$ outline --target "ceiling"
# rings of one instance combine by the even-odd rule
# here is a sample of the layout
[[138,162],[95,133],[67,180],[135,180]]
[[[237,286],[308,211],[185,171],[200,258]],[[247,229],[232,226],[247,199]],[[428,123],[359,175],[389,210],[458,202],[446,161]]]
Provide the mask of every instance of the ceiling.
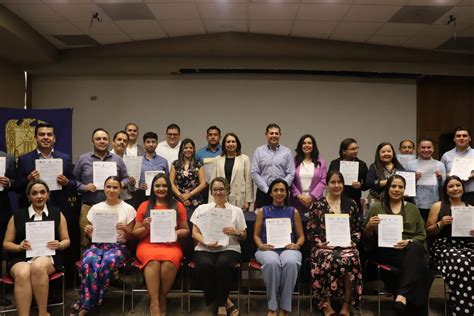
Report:
[[[332,40],[421,49],[468,53],[474,54],[474,0],[173,0],[0,0],[1,4],[36,30],[55,47],[61,49],[158,39],[194,35],[230,32],[253,33]],[[447,23],[451,15],[455,18],[455,22]],[[91,20],[94,13],[98,13],[98,19]]]

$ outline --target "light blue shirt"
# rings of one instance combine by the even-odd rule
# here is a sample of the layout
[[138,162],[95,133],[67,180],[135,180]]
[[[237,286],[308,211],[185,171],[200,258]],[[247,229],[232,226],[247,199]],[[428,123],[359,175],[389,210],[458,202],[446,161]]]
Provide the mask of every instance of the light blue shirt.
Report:
[[279,145],[276,150],[272,150],[268,145],[262,145],[256,149],[252,160],[251,175],[258,189],[266,193],[269,188],[269,184],[274,180],[280,178],[284,179],[291,188],[291,186],[295,176],[295,167],[293,158],[290,149],[284,146]]
[[[452,167],[454,159],[454,158],[458,157],[465,158],[473,158],[474,160],[474,150],[470,147],[469,147],[463,152],[458,151],[456,147],[451,150],[446,152],[445,152],[441,159],[441,162],[445,165],[447,173],[450,174]],[[468,192],[474,192],[474,179],[470,179],[470,180],[464,182],[465,186],[465,191]]]
[[222,154],[222,149],[220,144],[218,144],[215,151],[210,150],[209,145],[203,147],[197,151],[196,156],[196,160],[201,161],[199,162],[203,163],[205,158],[213,158],[218,156]]
[[[442,162],[432,159],[435,163],[435,170],[440,171],[441,173],[441,179],[437,178],[437,184],[432,186],[428,185],[416,185],[416,193],[415,202],[418,208],[423,209],[430,209],[433,203],[439,201],[439,190],[442,186],[446,177],[446,172],[444,164]],[[417,171],[417,163],[419,159],[408,161],[406,167],[407,171]]]
[[160,156],[155,153],[155,154],[152,159],[149,160],[145,154],[142,158],[142,162],[140,178],[139,182],[140,184],[145,182],[145,172],[148,171],[158,171],[163,170],[168,177],[169,174],[168,163],[166,159],[165,158]]

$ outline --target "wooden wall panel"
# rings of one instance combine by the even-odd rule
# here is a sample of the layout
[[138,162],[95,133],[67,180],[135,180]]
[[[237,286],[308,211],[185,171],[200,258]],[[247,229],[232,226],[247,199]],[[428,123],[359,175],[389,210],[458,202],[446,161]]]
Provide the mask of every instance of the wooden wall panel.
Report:
[[426,77],[417,80],[417,139],[424,137],[431,138],[435,143],[435,157],[439,157],[438,149],[442,153],[446,149],[454,147],[450,135],[457,126],[464,126],[470,129],[472,134],[474,131],[474,78],[470,77]]

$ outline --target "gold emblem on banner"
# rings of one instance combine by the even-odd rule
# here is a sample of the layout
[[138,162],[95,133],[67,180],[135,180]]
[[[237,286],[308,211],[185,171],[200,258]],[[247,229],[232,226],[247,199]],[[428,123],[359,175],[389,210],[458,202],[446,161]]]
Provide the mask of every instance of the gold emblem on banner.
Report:
[[[22,119],[12,119],[8,121],[5,127],[5,131],[6,143],[7,152],[17,157],[27,153],[35,149],[36,147],[36,142],[34,136],[35,126],[40,123],[45,123],[47,122],[38,119],[30,118],[24,118]],[[33,127],[32,123],[37,123]]]

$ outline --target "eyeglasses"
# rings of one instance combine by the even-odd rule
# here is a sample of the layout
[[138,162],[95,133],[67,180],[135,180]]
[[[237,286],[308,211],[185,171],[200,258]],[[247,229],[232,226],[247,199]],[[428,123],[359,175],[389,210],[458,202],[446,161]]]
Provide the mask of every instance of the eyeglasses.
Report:
[[167,136],[173,137],[177,137],[181,134],[173,133],[167,133]]
[[213,188],[212,190],[214,193],[223,192],[227,190],[224,188]]

